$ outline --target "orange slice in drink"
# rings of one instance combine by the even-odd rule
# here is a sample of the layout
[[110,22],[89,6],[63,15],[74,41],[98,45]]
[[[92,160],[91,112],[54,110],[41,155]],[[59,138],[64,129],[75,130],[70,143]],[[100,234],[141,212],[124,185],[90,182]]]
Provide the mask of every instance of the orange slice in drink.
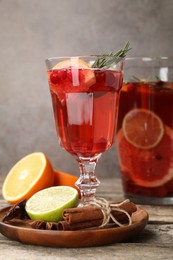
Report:
[[153,112],[149,110],[145,109],[133,109],[126,114],[123,120],[123,122],[122,126],[124,135],[127,141],[133,145],[134,146],[141,149],[150,149],[158,145],[158,144],[161,140],[163,138],[164,132],[164,126],[162,121],[160,117]]
[[49,187],[53,185],[54,181],[54,175],[51,164],[48,159],[44,154],[40,152],[36,152],[28,155],[23,158],[15,164],[6,177],[2,189],[2,194],[5,200],[11,203],[16,203],[23,199],[28,199],[35,193],[41,190]]
[[125,136],[122,129],[120,129],[117,135],[117,148],[119,156],[119,160],[121,171],[126,173],[125,177],[133,181],[136,185],[144,187],[158,187],[163,185],[172,179],[173,179],[173,162],[172,158],[173,150],[173,130],[169,127],[165,125],[165,132],[162,139],[158,145],[153,148],[148,150],[144,149],[140,149],[136,147],[126,140]]
[[88,68],[91,66],[88,63],[83,60],[76,58],[72,58],[70,59],[64,60],[56,64],[53,68],[54,69],[65,69],[70,67],[79,68]]
[[[83,60],[76,58],[70,58],[72,59],[62,61],[56,64],[53,68],[53,70],[66,69],[72,68],[72,79],[74,86],[76,85],[83,84],[81,85],[86,87],[84,88],[88,88],[94,84],[95,84],[96,80],[94,71],[95,70],[91,69],[90,64],[86,62]],[[80,82],[78,82],[79,78],[79,69],[81,69],[80,74]]]

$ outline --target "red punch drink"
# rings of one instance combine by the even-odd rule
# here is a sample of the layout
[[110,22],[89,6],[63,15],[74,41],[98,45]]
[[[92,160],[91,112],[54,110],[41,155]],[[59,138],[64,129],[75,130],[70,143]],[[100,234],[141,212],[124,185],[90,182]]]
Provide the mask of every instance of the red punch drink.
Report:
[[147,81],[136,79],[136,83],[135,81],[124,83],[120,96],[120,102],[118,123],[117,132],[117,147],[119,156],[120,168],[125,196],[133,200],[138,203],[161,204],[173,204],[173,83],[168,81]]
[[95,174],[95,168],[98,160],[103,152],[109,149],[114,142],[117,123],[119,99],[119,95],[123,80],[123,72],[124,56],[129,49],[129,43],[127,43],[123,49],[114,54],[102,55],[92,55],[77,57],[58,57],[50,58],[46,60],[48,79],[52,101],[55,122],[58,139],[61,146],[69,153],[74,156],[79,165],[80,171],[80,176],[75,184],[80,191],[81,197],[79,206],[89,205],[91,201],[95,199],[96,190],[100,183]]
[[[101,153],[102,153],[112,146],[114,140],[117,117],[117,113],[119,93],[122,81],[122,77],[121,72],[119,72],[108,70],[96,70],[80,69],[80,68],[74,72],[74,69],[69,68],[67,69],[57,69],[48,71],[49,82],[53,105],[56,128],[60,143],[69,153],[83,157],[92,157]],[[77,75],[75,80],[75,72]],[[76,85],[74,82],[76,79]]]

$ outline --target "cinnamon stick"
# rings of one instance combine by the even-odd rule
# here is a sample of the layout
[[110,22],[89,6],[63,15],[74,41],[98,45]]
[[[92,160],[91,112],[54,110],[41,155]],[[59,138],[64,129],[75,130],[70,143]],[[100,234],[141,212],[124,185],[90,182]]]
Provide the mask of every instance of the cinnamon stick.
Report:
[[13,219],[7,220],[6,219],[5,223],[16,226],[25,227],[29,227],[34,229],[51,230],[56,230],[60,229],[58,227],[58,222],[49,222],[36,220],[26,219],[22,219],[14,217]]
[[97,227],[101,225],[102,223],[102,219],[97,219],[95,220],[94,220],[82,222],[71,224],[67,223],[69,222],[63,221],[59,221],[57,224],[58,230],[67,231],[67,230],[71,230],[75,231],[76,230],[80,230],[88,228]]
[[[25,206],[26,201],[24,200],[11,207],[2,220],[2,221],[16,226],[26,226],[37,229],[52,230],[77,230],[89,228],[98,227],[103,223],[104,216],[102,210],[93,206],[89,206],[76,208],[71,208],[64,210],[63,215],[63,221],[56,222],[34,221],[29,218],[25,211],[24,204]],[[119,223],[125,224],[129,222],[127,215],[123,212],[112,209],[111,213]],[[123,204],[119,205],[119,208],[126,211],[130,216],[138,209],[135,204],[129,201],[125,201]],[[114,222],[110,218],[109,224]]]
[[[63,215],[64,221],[60,221],[58,224],[58,229],[61,230],[76,230],[93,227],[97,227],[101,225],[104,217],[101,209],[93,207],[94,206],[85,206],[87,207],[76,208],[72,208],[64,210]],[[131,202],[125,202],[125,203],[119,206],[119,208],[124,210],[131,216],[133,212],[135,212],[137,209],[135,204]],[[124,213],[119,211],[113,210],[111,213],[116,219],[118,221],[123,224],[129,223],[128,222],[128,217]],[[112,222],[111,219],[110,222]]]

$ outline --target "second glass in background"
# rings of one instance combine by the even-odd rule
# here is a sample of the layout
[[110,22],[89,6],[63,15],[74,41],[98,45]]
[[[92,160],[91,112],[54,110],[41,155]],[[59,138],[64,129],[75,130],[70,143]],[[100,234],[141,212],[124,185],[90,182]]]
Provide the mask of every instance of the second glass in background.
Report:
[[124,84],[120,95],[119,114],[117,132],[117,146],[123,186],[125,196],[140,204],[173,204],[173,65],[173,60],[166,58],[132,58],[126,59],[125,75]]

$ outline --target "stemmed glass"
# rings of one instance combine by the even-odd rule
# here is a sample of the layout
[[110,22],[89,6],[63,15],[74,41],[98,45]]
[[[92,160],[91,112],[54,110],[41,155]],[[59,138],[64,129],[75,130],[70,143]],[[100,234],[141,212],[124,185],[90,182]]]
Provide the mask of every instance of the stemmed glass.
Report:
[[54,115],[56,130],[60,145],[76,159],[79,164],[80,172],[80,176],[75,185],[79,188],[81,195],[80,205],[85,205],[95,198],[96,188],[99,186],[100,182],[95,174],[95,168],[98,160],[103,152],[104,152],[110,148],[114,142],[116,129],[119,95],[120,90],[122,86],[123,76],[123,58],[121,58],[116,62],[111,64],[111,67],[105,69],[96,67],[94,65],[100,56],[90,55],[89,56],[71,57],[60,57],[48,58],[46,61],[47,72],[52,100]]

